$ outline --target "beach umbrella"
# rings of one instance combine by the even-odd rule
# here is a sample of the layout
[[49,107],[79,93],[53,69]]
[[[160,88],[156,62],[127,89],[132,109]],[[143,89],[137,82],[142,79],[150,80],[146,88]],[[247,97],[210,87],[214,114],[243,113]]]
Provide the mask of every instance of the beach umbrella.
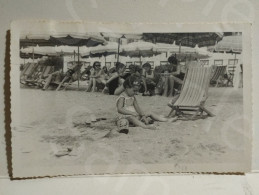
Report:
[[140,33],[129,33],[131,34],[125,33],[118,33],[108,32],[104,32],[100,34],[107,40],[112,41],[118,43],[117,46],[117,62],[119,62],[119,59],[120,55],[119,55],[121,51],[120,50],[121,45],[123,45],[122,42],[124,39],[127,40],[127,43],[130,43],[135,41],[138,40],[142,39],[142,34]]
[[20,37],[20,48],[30,47],[31,46],[57,46],[61,45],[76,46],[84,46],[91,47],[96,46],[100,44],[106,44],[106,40],[102,37],[100,33],[53,33],[51,34],[34,34],[23,36]]
[[143,40],[146,41],[156,43],[164,43],[171,44],[175,43],[175,44],[180,46],[195,47],[197,44],[199,47],[212,46],[214,45],[223,38],[223,33],[217,33],[205,32],[203,33],[143,33]]
[[223,38],[223,33],[217,33],[205,32],[203,33],[143,33],[143,40],[155,43],[160,43],[175,44],[179,46],[179,54],[182,53],[182,48],[183,46],[190,47],[206,47],[214,45]]
[[232,72],[233,70],[233,73],[235,68],[236,62],[236,55],[242,53],[242,36],[238,35],[234,35],[232,36],[224,36],[223,39],[214,46],[208,48],[209,51],[217,53],[230,53],[234,54],[234,64]]
[[[39,47],[38,45],[35,47],[29,47],[20,49],[20,50],[22,53],[31,54],[34,52],[34,54],[46,56],[62,56],[62,55],[66,56],[73,55],[75,50],[77,50],[77,47],[69,46],[57,46],[53,47],[49,46],[45,46]],[[85,47],[84,46],[81,50],[82,50],[83,48],[84,52],[86,52],[87,48]]]
[[[20,47],[37,46],[35,45],[46,46],[63,46],[61,45],[68,46],[76,46],[77,48],[78,61],[78,65],[80,64],[79,51],[79,47],[85,46],[87,47],[91,47],[96,46],[100,44],[106,44],[106,41],[100,33],[95,34],[93,33],[54,33],[50,35],[48,34],[40,34],[28,35],[25,37],[21,37],[20,42]],[[79,68],[78,75],[78,88],[79,86],[79,73],[80,69]],[[74,50],[74,54],[75,52],[77,50]]]
[[133,42],[126,45],[122,45],[119,55],[124,56],[134,57],[138,57],[140,60],[140,64],[141,62],[141,57],[151,57],[155,55],[161,54],[162,52],[157,51],[157,47],[155,44],[147,42],[139,41],[137,42]]
[[101,34],[107,41],[111,41],[118,42],[118,39],[122,38],[121,37],[125,38],[130,41],[141,40],[142,38],[142,34],[140,33],[120,33],[106,32],[102,32]]
[[38,54],[34,54],[34,55],[31,53],[25,53],[20,51],[20,58],[25,59],[34,59],[32,58],[37,59],[41,58],[45,55]]
[[223,37],[223,39],[214,46],[208,48],[209,51],[216,52],[221,52],[238,54],[242,53],[242,36],[238,35],[234,36],[227,36]]
[[157,43],[156,46],[156,51],[164,53],[166,53],[166,57],[167,57],[172,54],[174,54],[176,55],[178,59],[186,59],[188,56],[189,60],[199,59],[203,59],[207,58],[211,56],[211,53],[204,49],[202,49],[196,46],[195,48],[187,47],[183,46],[181,47],[181,51],[179,51],[179,47],[177,45],[173,44]]
[[85,53],[82,53],[82,57],[84,58],[93,57],[93,58],[97,57],[101,58],[99,57],[104,57],[105,59],[105,66],[106,64],[106,57],[110,55],[114,55],[117,54],[118,50],[117,52],[118,47],[118,43],[114,42],[109,42],[105,45],[101,45],[94,47],[88,49],[90,50]]
[[[104,45],[107,44],[106,40],[100,35],[102,34],[84,33],[75,33],[71,34],[62,34],[50,36],[50,41],[56,44],[56,45],[60,45],[77,46],[78,56],[78,65],[80,64],[80,60],[79,56],[80,50],[79,52],[79,47],[84,46],[89,47],[93,47],[102,44]],[[80,69],[78,69],[78,89],[79,87],[79,73]]]

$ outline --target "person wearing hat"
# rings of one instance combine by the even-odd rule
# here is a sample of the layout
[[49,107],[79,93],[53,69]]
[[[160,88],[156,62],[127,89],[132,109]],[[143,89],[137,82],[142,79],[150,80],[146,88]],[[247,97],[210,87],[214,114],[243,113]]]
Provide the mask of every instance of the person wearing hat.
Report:
[[122,118],[126,119],[131,123],[136,126],[138,126],[147,129],[156,129],[156,127],[149,123],[152,123],[152,120],[157,121],[163,122],[168,121],[168,119],[157,115],[153,113],[145,114],[142,110],[139,106],[139,105],[135,96],[138,92],[140,88],[141,79],[137,76],[136,75],[132,75],[127,78],[123,84],[125,90],[120,95],[117,100],[116,105],[118,113],[118,119],[122,119]]

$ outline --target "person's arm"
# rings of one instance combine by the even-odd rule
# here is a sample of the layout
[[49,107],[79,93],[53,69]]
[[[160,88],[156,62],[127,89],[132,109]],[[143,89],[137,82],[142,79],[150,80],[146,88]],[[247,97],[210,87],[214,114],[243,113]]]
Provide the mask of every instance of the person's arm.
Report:
[[147,88],[146,79],[145,77],[142,77],[142,79],[145,91],[144,93],[146,93],[147,92]]
[[134,107],[137,113],[141,116],[145,116],[144,112],[143,112],[139,106],[136,98],[134,96],[134,103],[133,101]]
[[90,76],[88,77],[93,78],[94,78],[95,71],[93,67],[90,71]]
[[122,84],[121,86],[117,87],[115,91],[114,90],[114,95],[118,95],[122,93],[125,89],[124,88]]
[[121,96],[117,102],[117,109],[120,114],[127,115],[137,116],[138,115],[134,112],[132,112],[128,110],[124,109],[123,105],[124,107],[124,98],[122,97]]
[[176,71],[171,73],[173,74],[171,75],[175,75],[173,76],[178,75],[179,75],[181,71],[180,66],[181,65],[177,65],[176,67]]
[[104,74],[103,70],[101,70],[94,76],[91,77],[94,78],[98,78],[103,74]]
[[110,78],[106,81],[106,84],[110,83],[111,81],[119,77],[119,75],[117,73],[115,74]]

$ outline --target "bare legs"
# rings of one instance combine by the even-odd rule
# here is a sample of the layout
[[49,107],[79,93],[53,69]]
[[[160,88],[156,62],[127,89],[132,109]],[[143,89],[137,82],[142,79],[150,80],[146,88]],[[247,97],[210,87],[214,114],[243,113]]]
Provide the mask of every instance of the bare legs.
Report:
[[168,121],[168,119],[164,117],[157,115],[153,113],[150,114],[146,116],[148,116],[155,121],[164,122]]
[[101,83],[105,84],[105,81],[100,80],[102,79],[95,78],[91,78],[87,89],[86,91],[89,92],[95,92],[97,87],[97,84],[101,84]]
[[167,97],[168,93],[168,86],[169,88],[168,83],[168,76],[165,76],[164,81],[164,87],[163,96]]
[[65,81],[66,81],[71,77],[66,76],[65,77],[61,82],[57,88],[56,91],[58,91]]
[[133,116],[129,116],[131,117],[127,117],[127,118],[129,121],[130,122],[136,126],[143,127],[141,128],[154,130],[157,128],[153,125],[147,125],[142,122],[137,118]]
[[174,90],[174,82],[175,82],[173,78],[171,77],[169,77],[169,91],[168,95],[169,97],[173,96]]

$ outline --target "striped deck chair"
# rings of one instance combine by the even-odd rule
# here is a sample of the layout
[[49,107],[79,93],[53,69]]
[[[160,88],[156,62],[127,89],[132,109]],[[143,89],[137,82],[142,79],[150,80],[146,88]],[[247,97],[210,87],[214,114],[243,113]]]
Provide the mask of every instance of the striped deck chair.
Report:
[[44,69],[42,75],[43,73],[43,78],[49,77],[48,76],[49,74],[53,72],[54,68],[54,66],[46,66]]
[[26,65],[24,69],[21,73],[21,78],[22,76],[26,76],[30,75],[33,70],[34,66],[33,63],[30,63],[26,64]]
[[[203,112],[207,112],[207,116],[215,116],[204,107],[206,100],[208,97],[208,89],[211,76],[211,67],[203,66],[190,66],[187,71],[185,75],[184,81],[181,92],[179,96],[176,100],[170,107],[172,107],[172,110],[169,115],[170,117],[173,111],[177,112],[175,113],[178,117],[178,119],[187,120],[193,120],[206,117],[206,115],[203,115]],[[195,112],[192,115],[191,112]],[[185,112],[187,111],[188,113]]]
[[219,86],[217,85],[220,78],[220,77],[224,76],[224,75],[226,72],[226,66],[216,66],[216,67],[213,74],[212,75],[211,80],[210,78],[210,83],[211,85],[215,84],[215,86]]
[[36,69],[37,69],[38,65],[38,64],[29,63],[21,73],[20,79],[20,83],[26,85],[30,86],[34,86],[35,85],[34,80],[33,78],[32,78],[34,74]]

